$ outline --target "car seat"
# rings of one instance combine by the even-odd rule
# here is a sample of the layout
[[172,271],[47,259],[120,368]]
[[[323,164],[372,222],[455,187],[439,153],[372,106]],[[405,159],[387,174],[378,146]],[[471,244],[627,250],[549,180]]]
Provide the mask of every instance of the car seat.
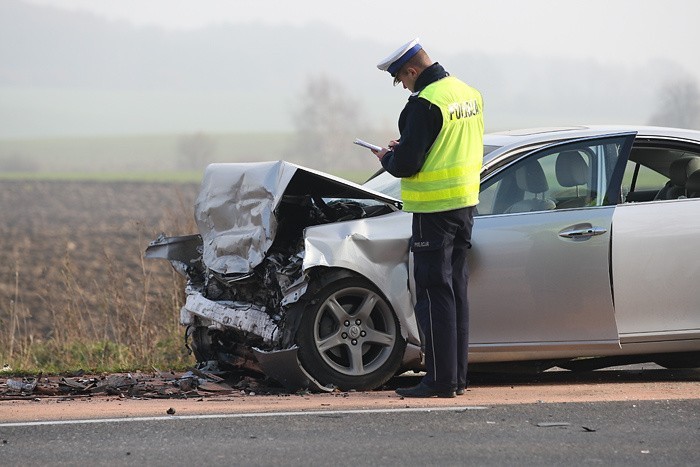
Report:
[[529,212],[551,210],[555,208],[556,204],[550,199],[545,198],[544,193],[548,191],[549,187],[545,174],[540,164],[537,160],[528,161],[516,170],[515,174],[516,184],[519,190],[525,193],[532,193],[535,197],[521,200],[513,204],[506,209],[504,213]]
[[573,150],[561,152],[557,157],[555,164],[555,171],[558,183],[563,187],[576,187],[576,197],[569,199],[564,199],[557,204],[558,209],[574,208],[584,206],[588,203],[589,199],[586,191],[586,196],[580,196],[579,187],[588,183],[589,177],[589,167],[579,151]]
[[695,161],[691,161],[688,166],[688,176],[685,185],[685,193],[686,197],[691,198],[696,198],[700,197],[700,158],[695,158]]
[[689,173],[694,171],[694,167],[689,166],[700,163],[700,158],[693,156],[684,156],[672,161],[669,167],[669,181],[659,191],[653,200],[660,200],[677,199],[686,195],[686,183]]

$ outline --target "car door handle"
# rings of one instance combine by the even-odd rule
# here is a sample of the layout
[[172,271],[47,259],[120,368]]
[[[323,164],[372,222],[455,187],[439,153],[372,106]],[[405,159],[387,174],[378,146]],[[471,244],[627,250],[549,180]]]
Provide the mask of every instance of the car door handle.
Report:
[[565,238],[582,239],[604,234],[607,232],[607,228],[592,226],[581,228],[570,228],[559,232],[559,236]]

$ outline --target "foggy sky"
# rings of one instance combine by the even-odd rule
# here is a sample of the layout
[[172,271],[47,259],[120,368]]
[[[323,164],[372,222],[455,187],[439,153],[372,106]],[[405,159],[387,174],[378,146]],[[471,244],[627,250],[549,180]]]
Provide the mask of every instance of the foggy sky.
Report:
[[372,127],[395,128],[397,116],[406,99],[407,91],[391,87],[389,76],[375,69],[377,63],[401,44],[418,36],[432,57],[445,65],[449,71],[479,88],[485,96],[487,131],[527,126],[618,123],[645,124],[655,110],[657,89],[671,80],[689,78],[700,81],[699,30],[693,23],[700,15],[700,2],[688,0],[653,1],[601,0],[577,1],[518,0],[417,2],[297,0],[0,0],[0,10],[18,14],[16,18],[4,18],[0,37],[0,138],[193,132],[291,131],[295,102],[308,77],[325,74],[344,88],[350,98],[360,101],[362,118]]
[[33,3],[87,11],[112,19],[127,20],[138,25],[154,25],[174,29],[200,28],[211,24],[257,22],[276,25],[285,24],[300,26],[315,22],[328,24],[353,38],[368,39],[384,44],[386,48],[367,52],[377,61],[403,43],[420,36],[427,48],[442,54],[463,52],[492,53],[519,53],[541,57],[568,57],[574,54],[579,57],[626,65],[638,65],[653,59],[670,59],[683,64],[700,79],[700,56],[697,49],[700,42],[700,29],[696,26],[700,13],[700,2],[693,0],[445,0],[431,3],[421,0],[388,1],[384,0],[357,0],[340,2],[324,0],[72,0],[27,0]]

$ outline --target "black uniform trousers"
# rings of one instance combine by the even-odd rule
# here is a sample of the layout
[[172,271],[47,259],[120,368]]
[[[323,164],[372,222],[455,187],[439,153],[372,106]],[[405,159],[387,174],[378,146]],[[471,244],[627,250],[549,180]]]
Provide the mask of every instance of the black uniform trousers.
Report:
[[470,247],[474,206],[434,213],[413,213],[411,248],[414,254],[414,274],[416,285],[416,298],[415,311],[418,323],[423,334],[426,370],[423,382],[435,390],[450,390],[466,386],[468,354],[469,312],[467,293],[469,273],[467,261],[467,251]]

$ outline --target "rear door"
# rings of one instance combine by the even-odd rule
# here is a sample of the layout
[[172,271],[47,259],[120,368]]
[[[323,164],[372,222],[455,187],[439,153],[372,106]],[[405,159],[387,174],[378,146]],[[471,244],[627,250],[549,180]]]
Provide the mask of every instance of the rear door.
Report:
[[614,215],[613,262],[614,285],[619,331],[626,340],[639,342],[665,340],[700,339],[700,288],[697,281],[700,276],[700,249],[697,244],[700,237],[700,198],[693,198],[621,205]]
[[[687,198],[683,196],[678,199],[654,200],[650,197],[643,201],[622,204],[615,210],[613,240],[612,265],[617,324],[622,343],[641,343],[656,345],[664,341],[675,341],[674,348],[664,347],[668,350],[682,350],[694,340],[693,348],[697,350],[700,337],[700,288],[697,283],[700,276],[700,249],[697,244],[700,237],[700,198]],[[660,168],[657,162],[666,160],[666,174],[670,173],[668,155],[700,157],[700,145],[685,141],[681,143],[667,139],[655,141],[647,139],[642,148],[655,156],[637,166],[629,162],[627,170],[633,177],[626,176],[630,181],[629,186],[637,191],[639,185],[654,193],[669,179],[644,165]],[[623,182],[623,188],[629,185]]]
[[620,190],[620,182],[635,134],[629,133],[548,146],[518,158],[483,181],[478,214],[475,220],[470,265],[472,272],[469,287],[472,361],[514,360],[592,355],[605,349],[620,348],[613,305],[610,271],[611,223]]

